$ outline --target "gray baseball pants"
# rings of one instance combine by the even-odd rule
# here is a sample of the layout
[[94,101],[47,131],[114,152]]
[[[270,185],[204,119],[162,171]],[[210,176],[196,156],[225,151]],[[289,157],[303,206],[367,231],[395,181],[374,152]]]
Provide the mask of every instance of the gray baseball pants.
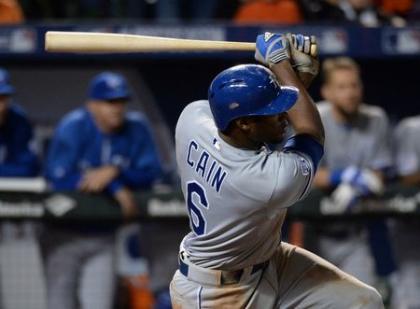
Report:
[[332,264],[312,253],[306,250],[283,242],[264,268],[249,267],[239,272],[241,277],[237,277],[238,272],[223,271],[204,269],[191,264],[183,253],[180,257],[180,269],[175,272],[170,288],[172,304],[174,309],[185,308],[338,308],[383,308],[382,298],[376,290],[342,271]]

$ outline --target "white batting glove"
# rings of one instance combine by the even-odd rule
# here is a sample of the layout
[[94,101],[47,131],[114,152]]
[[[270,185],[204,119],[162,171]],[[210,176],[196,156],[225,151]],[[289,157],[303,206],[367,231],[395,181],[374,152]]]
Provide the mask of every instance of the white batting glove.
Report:
[[290,51],[289,42],[285,35],[281,34],[277,34],[268,32],[264,32],[266,33],[257,36],[256,44],[255,59],[266,66],[270,66],[290,58]]
[[360,188],[362,192],[362,194],[372,194],[379,195],[383,193],[384,189],[384,185],[382,179],[375,174],[375,173],[368,169],[363,169],[361,175],[360,174],[361,179],[360,183],[362,184]]
[[319,72],[318,48],[316,38],[315,36],[305,36],[301,34],[294,34],[288,33],[286,36],[289,42],[292,64],[296,72],[307,73],[316,76]]
[[341,179],[343,183],[347,183],[351,185],[363,196],[372,194],[379,195],[383,193],[384,189],[384,185],[382,180],[372,171],[368,169],[359,169],[353,166],[350,166],[344,170],[342,174]]
[[347,183],[342,183],[335,189],[331,195],[331,200],[334,206],[334,210],[330,212],[339,213],[343,213],[350,210],[359,201],[360,197],[358,190],[351,185]]

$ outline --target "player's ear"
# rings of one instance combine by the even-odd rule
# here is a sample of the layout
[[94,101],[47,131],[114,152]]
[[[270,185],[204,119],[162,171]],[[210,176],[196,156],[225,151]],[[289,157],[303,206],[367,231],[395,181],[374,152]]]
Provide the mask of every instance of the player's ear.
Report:
[[243,131],[249,131],[251,126],[250,119],[246,117],[244,117],[234,120],[237,127]]

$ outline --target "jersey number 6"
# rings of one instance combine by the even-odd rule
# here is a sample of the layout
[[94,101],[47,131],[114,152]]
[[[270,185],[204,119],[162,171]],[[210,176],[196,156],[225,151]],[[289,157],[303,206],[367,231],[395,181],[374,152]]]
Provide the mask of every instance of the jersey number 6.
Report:
[[187,182],[187,201],[188,211],[190,219],[190,224],[192,229],[196,235],[200,235],[204,234],[206,225],[206,221],[204,216],[199,207],[194,202],[193,198],[194,194],[198,197],[200,205],[205,208],[208,208],[208,203],[206,195],[204,188],[200,186],[197,182]]

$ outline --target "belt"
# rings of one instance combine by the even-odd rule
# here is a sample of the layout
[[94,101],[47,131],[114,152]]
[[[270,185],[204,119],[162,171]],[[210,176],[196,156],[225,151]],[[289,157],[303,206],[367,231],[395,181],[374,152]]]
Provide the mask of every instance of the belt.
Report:
[[208,269],[197,266],[193,264],[189,261],[185,255],[185,252],[181,252],[179,256],[179,269],[182,274],[186,277],[194,281],[205,284],[218,285],[234,284],[239,283],[241,279],[245,276],[250,276],[267,267],[269,263],[269,260],[252,266],[237,270],[232,271],[218,270]]

